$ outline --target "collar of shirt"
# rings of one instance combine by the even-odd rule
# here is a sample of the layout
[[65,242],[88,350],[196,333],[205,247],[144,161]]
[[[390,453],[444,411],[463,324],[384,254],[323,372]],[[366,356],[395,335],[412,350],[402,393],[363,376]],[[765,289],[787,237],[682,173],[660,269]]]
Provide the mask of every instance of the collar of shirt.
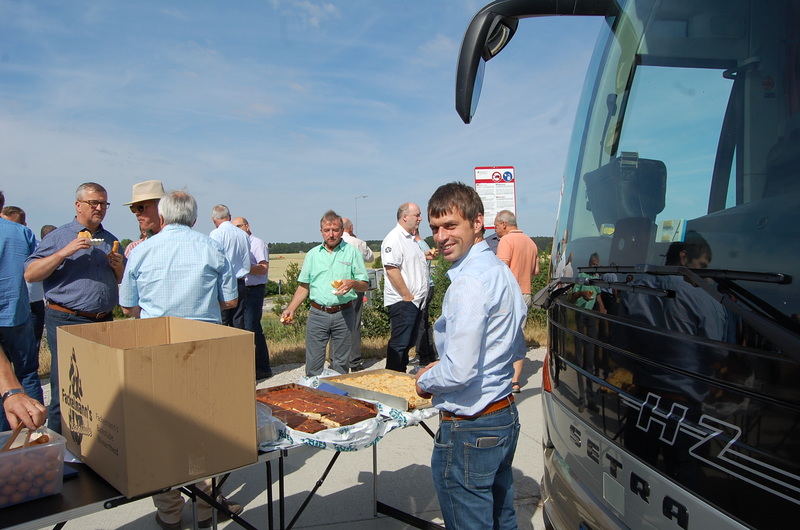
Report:
[[455,262],[451,267],[446,274],[451,281],[454,281],[463,270],[468,267],[469,262],[476,258],[481,252],[487,251],[492,252],[485,240],[472,245],[467,254]]

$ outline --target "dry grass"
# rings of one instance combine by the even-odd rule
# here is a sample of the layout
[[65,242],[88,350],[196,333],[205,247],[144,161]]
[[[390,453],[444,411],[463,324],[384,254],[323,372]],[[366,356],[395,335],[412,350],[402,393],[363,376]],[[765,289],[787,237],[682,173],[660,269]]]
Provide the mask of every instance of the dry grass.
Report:
[[[272,342],[268,340],[270,355],[270,361],[272,365],[276,365],[292,363],[305,363],[305,343],[301,341],[283,342]],[[388,338],[362,338],[362,357],[366,359],[385,358]],[[529,319],[525,332],[526,344],[528,348],[536,348],[546,344],[547,336],[546,327],[532,323]],[[410,353],[411,357],[416,353],[413,347]]]
[[[278,365],[305,362],[305,342],[296,340],[292,341],[271,341],[268,336],[268,343],[270,354],[270,365]],[[364,359],[385,358],[388,337],[386,338],[362,338],[362,355]],[[529,319],[525,331],[526,344],[530,348],[540,347],[546,344],[547,338],[546,327],[535,323]],[[40,376],[49,375],[51,361],[49,349],[45,335],[42,340],[42,346],[40,352],[40,365],[39,372]]]

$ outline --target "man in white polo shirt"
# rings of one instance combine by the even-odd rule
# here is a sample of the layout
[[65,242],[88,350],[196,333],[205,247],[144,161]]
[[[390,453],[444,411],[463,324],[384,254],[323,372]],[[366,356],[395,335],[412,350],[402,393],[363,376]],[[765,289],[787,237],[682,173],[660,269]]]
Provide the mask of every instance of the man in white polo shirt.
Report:
[[382,259],[386,278],[384,282],[384,303],[390,316],[391,335],[387,348],[386,369],[402,372],[406,372],[408,361],[408,353],[416,338],[421,315],[421,310],[428,292],[429,278],[426,256],[415,241],[414,234],[421,222],[421,211],[415,203],[405,203],[399,207],[397,214],[398,225],[384,238],[381,247]]

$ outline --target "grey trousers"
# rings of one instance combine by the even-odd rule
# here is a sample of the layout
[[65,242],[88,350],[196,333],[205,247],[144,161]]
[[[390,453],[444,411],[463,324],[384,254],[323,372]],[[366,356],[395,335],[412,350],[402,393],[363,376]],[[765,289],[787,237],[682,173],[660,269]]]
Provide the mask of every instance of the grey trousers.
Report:
[[331,369],[341,374],[349,373],[349,360],[352,344],[352,332],[355,320],[353,307],[351,306],[336,313],[330,314],[312,307],[309,310],[306,332],[306,376],[312,376],[321,374],[324,368],[327,344],[331,343]]

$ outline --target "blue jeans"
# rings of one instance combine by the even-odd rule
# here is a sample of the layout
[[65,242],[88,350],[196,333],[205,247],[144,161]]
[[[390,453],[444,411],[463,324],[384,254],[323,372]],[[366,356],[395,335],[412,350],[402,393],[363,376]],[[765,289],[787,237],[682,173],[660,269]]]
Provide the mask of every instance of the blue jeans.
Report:
[[[431,463],[433,479],[446,527],[460,530],[471,529],[483,530],[493,528],[497,530],[512,530],[518,528],[513,504],[514,494],[513,487],[512,464],[520,428],[516,405],[512,403],[509,407],[471,420],[442,421],[436,436]],[[496,444],[489,447],[476,447],[476,440],[484,437],[492,445],[496,436]]]
[[391,335],[387,347],[386,369],[402,372],[406,372],[408,361],[408,352],[415,342],[421,317],[421,311],[413,302],[401,301],[387,306],[390,321]]
[[255,365],[257,374],[265,374],[271,372],[268,347],[265,338],[261,322],[263,313],[263,306],[266,289],[266,284],[250,286],[246,288],[247,294],[244,309],[244,320],[245,330],[249,331],[254,333],[255,347]]
[[330,368],[341,374],[345,374],[349,371],[348,366],[352,342],[352,331],[354,324],[354,312],[352,306],[332,314],[310,307],[306,328],[306,376],[320,375],[324,368],[327,344],[331,342],[331,357]]
[[[83,317],[54,310],[48,307],[45,311],[45,329],[49,347],[51,351],[50,385],[51,397],[48,409],[48,418],[47,427],[60,434],[62,433],[61,425],[60,394],[58,367],[57,327],[80,324],[93,323],[97,321]],[[110,313],[103,321],[109,321],[113,320],[113,316]]]
[[[41,402],[44,398],[38,375],[39,363],[38,349],[37,348],[32,321],[29,317],[24,324],[11,327],[0,327],[0,345],[13,365],[15,374],[27,394],[31,397]],[[0,409],[0,431],[10,430],[10,425]]]

